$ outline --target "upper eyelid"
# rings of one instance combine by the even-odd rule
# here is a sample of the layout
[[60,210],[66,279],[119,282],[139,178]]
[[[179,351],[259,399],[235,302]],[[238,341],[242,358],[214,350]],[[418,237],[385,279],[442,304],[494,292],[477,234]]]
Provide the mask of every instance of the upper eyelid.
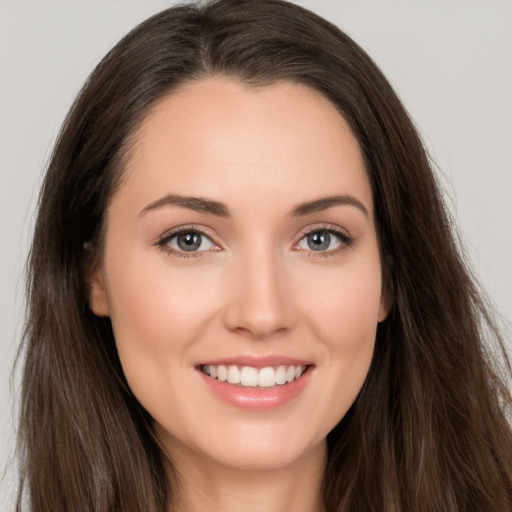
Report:
[[195,224],[185,225],[169,229],[159,236],[157,242],[158,244],[167,243],[168,241],[182,233],[193,232],[198,233],[208,238],[217,245],[220,245],[216,238],[216,236],[211,233],[210,230],[202,226],[199,226]]
[[294,248],[297,248],[300,242],[305,238],[315,232],[328,232],[334,234],[338,239],[340,243],[340,246],[334,249],[315,251],[311,249],[300,249],[300,251],[309,255],[307,256],[322,257],[327,257],[335,255],[348,249],[352,248],[357,240],[356,237],[352,236],[347,230],[337,225],[329,224],[318,224],[309,227],[302,231],[302,235],[294,244]]
[[308,227],[301,230],[300,238],[301,238],[315,232],[320,231],[325,231],[332,232],[341,236],[352,239],[354,238],[347,229],[341,227],[333,224],[324,224],[320,223]]
[[180,234],[194,232],[209,239],[209,240],[216,249],[213,250],[223,250],[222,246],[216,241],[215,237],[209,234],[207,229],[193,225],[182,225],[168,230],[161,235],[154,244],[158,249],[166,250],[169,255],[173,253],[176,257],[185,258],[195,258],[204,256],[207,253],[212,251],[212,249],[197,251],[185,251],[178,248],[171,247],[170,242]]

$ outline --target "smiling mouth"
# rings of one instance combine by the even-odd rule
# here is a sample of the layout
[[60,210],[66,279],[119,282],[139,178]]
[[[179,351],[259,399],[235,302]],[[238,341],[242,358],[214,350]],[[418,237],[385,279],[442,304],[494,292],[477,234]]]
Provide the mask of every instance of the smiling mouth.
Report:
[[199,368],[203,373],[216,380],[227,383],[244,387],[257,388],[269,388],[277,386],[281,386],[299,379],[310,366],[300,365],[282,365],[275,367],[270,366],[261,368],[257,368],[249,366],[225,365],[203,365]]

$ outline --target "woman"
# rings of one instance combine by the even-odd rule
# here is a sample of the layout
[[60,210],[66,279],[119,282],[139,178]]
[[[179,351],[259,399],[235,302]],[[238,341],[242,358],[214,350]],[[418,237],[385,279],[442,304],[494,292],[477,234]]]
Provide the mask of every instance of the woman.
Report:
[[278,1],[223,0],[204,5],[172,8],[149,19],[126,36],[96,68],[72,108],[59,139],[44,182],[30,260],[29,309],[20,431],[21,476],[33,510],[155,511],[178,510],[410,510],[425,511],[510,510],[512,503],[512,435],[506,417],[511,397],[483,346],[484,333],[502,353],[505,372],[511,373],[503,345],[456,250],[448,219],[425,152],[409,118],[383,75],[357,45],[332,25],[291,3]]

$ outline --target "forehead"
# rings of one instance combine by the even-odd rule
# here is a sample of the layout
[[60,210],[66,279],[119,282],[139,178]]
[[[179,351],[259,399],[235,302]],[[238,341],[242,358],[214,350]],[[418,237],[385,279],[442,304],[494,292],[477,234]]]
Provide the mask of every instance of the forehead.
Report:
[[171,193],[209,197],[232,203],[239,197],[252,197],[280,203],[308,201],[313,195],[321,196],[350,192],[366,203],[368,210],[372,210],[370,186],[359,146],[348,125],[333,104],[317,92],[303,85],[285,82],[259,87],[252,87],[224,78],[207,78],[184,86],[158,102],[136,132],[121,188],[131,189],[140,199],[155,200],[157,196]]

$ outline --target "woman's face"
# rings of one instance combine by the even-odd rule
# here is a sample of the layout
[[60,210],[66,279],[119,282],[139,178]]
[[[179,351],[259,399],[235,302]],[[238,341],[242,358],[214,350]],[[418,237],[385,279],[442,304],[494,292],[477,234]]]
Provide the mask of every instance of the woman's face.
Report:
[[330,101],[304,86],[284,82],[254,89],[228,79],[211,78],[186,85],[160,102],[139,128],[120,187],[108,208],[105,245],[101,264],[91,277],[91,305],[96,314],[110,316],[124,373],[133,393],[155,421],[156,434],[175,460],[194,460],[207,464],[216,463],[239,468],[278,468],[325,452],[325,437],[347,412],[362,386],[372,360],[377,323],[387,315],[381,288],[381,269],[371,190],[356,139]]

